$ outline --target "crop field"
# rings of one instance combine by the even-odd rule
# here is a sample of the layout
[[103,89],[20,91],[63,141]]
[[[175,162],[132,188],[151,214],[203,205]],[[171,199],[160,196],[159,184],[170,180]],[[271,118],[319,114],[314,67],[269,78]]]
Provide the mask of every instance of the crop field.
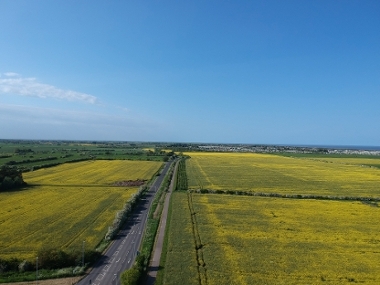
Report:
[[310,153],[280,153],[277,155],[281,155],[286,157],[290,157],[304,159],[309,159],[329,163],[347,164],[363,166],[374,167],[380,168],[380,155],[373,155],[345,154],[340,154]]
[[359,202],[283,199],[229,195],[201,194],[188,194],[184,192],[175,192],[173,196],[170,229],[168,233],[168,243],[166,260],[163,270],[163,284],[282,284],[380,284],[380,239],[378,235],[379,229],[380,207]]
[[197,254],[195,247],[192,225],[192,221],[187,201],[186,194],[182,192],[173,192],[171,198],[171,213],[167,218],[171,220],[166,234],[167,244],[166,261],[160,265],[164,268],[159,271],[159,280],[162,282],[158,284],[171,284],[176,285],[180,284],[195,285],[199,285],[199,278],[197,262]]
[[29,259],[35,256],[36,252],[43,246],[71,250],[80,249],[84,240],[86,249],[94,249],[102,239],[107,231],[109,225],[111,225],[117,211],[121,209],[127,200],[137,191],[137,187],[118,187],[112,186],[113,182],[129,180],[149,180],[161,166],[162,162],[144,161],[114,161],[90,161],[66,164],[51,168],[38,170],[33,172],[24,173],[24,179],[30,187],[20,191],[4,192],[0,193],[0,258],[8,259],[12,257]]
[[161,145],[150,145],[150,149],[147,144],[140,143],[116,142],[81,142],[59,141],[35,141],[13,140],[0,140],[0,166],[3,165],[15,166],[24,172],[37,169],[50,167],[69,162],[74,162],[97,159],[118,160],[127,160],[160,161],[166,160],[169,153],[161,150]]
[[[340,158],[324,161],[313,159],[297,158],[266,154],[228,153],[193,153],[185,153],[192,158],[186,160],[186,164],[189,189],[239,190],[259,192],[274,193],[346,196],[375,197],[380,197],[380,169],[369,167],[359,160]],[[369,161],[376,164],[377,158]]]
[[364,167],[375,167],[380,168],[380,157],[366,158],[362,158],[358,157],[354,158],[347,158],[327,157],[312,157],[308,159],[310,159],[318,161],[320,161],[328,163],[332,163],[350,165],[356,165]]

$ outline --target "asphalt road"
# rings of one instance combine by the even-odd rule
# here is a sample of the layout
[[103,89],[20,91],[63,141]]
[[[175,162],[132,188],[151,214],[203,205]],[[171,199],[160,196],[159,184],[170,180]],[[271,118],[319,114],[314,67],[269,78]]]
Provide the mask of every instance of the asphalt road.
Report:
[[135,209],[133,215],[128,220],[104,255],[102,257],[93,267],[90,273],[77,283],[77,285],[120,285],[120,274],[124,271],[132,266],[134,262],[143,237],[149,209],[156,193],[162,183],[165,176],[172,162],[167,162],[161,174],[152,185],[147,193]]

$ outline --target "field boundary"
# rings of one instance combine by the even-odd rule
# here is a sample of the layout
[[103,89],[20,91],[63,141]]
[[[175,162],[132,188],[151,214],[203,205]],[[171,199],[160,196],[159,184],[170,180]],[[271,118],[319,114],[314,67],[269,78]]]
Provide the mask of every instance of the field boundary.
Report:
[[192,225],[192,229],[195,247],[196,253],[197,263],[197,267],[199,279],[199,284],[202,285],[206,285],[208,284],[207,273],[206,264],[204,260],[202,247],[203,247],[200,236],[199,234],[197,221],[196,216],[196,212],[194,211],[192,199],[192,193],[187,193],[188,203],[188,205],[191,217]]
[[299,199],[306,199],[323,200],[346,201],[358,201],[376,206],[380,206],[377,203],[380,202],[380,197],[371,197],[349,196],[331,196],[303,194],[286,194],[272,193],[256,192],[236,190],[221,190],[203,189],[199,189],[195,190],[191,189],[187,191],[190,193],[205,194],[216,194],[233,195],[250,196],[269,197],[276,198]]

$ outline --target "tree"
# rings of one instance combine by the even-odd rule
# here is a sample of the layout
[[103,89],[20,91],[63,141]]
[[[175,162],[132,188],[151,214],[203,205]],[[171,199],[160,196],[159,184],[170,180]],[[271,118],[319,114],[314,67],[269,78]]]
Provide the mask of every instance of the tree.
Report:
[[14,188],[23,186],[26,184],[23,179],[22,176],[22,172],[16,167],[7,165],[3,165],[0,169],[0,189],[3,190],[9,190]]

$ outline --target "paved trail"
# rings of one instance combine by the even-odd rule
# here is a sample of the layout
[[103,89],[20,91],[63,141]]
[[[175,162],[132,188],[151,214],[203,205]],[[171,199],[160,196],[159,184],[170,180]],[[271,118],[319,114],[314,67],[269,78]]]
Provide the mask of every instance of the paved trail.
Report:
[[158,234],[153,251],[153,257],[151,260],[150,265],[148,269],[148,274],[146,284],[149,285],[154,285],[159,267],[162,250],[164,240],[165,236],[165,231],[166,225],[171,194],[173,190],[174,184],[177,174],[178,162],[177,162],[174,170],[170,186],[165,198],[164,207],[161,214],[160,225],[158,230]]

